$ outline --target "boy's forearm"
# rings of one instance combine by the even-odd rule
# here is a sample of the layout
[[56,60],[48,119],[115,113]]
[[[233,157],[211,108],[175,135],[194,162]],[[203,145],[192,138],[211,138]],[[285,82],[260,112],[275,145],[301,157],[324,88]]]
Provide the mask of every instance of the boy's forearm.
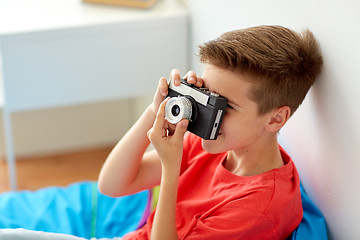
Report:
[[165,239],[167,240],[178,239],[176,224],[176,213],[177,193],[179,174],[179,168],[167,168],[169,169],[163,167],[163,171],[161,180],[159,197],[157,207],[151,232],[151,240],[159,240]]
[[151,231],[151,240],[160,239],[167,240],[178,239],[176,223],[176,214],[177,194],[178,184],[183,152],[183,144],[184,136],[187,130],[188,120],[183,120],[176,124],[174,131],[172,128],[173,126],[166,121],[165,116],[165,107],[167,103],[167,99],[160,104],[156,119],[152,128],[149,132],[148,135],[156,150],[158,158],[161,163],[161,171],[162,169],[160,184],[160,190],[158,202]]
[[131,183],[135,178],[140,166],[143,155],[150,143],[147,137],[147,132],[151,127],[154,121],[155,115],[150,107],[148,107],[143,114],[135,124],[125,135],[114,148],[108,157],[100,173],[99,180],[99,188],[101,192],[111,196],[117,196],[126,194],[126,188],[130,186]]

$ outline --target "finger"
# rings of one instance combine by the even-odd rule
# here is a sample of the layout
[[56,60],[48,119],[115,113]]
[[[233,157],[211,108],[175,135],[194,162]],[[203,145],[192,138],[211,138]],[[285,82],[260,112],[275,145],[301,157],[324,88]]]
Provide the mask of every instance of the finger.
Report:
[[196,73],[192,70],[190,70],[184,77],[185,80],[186,78],[188,83],[193,84],[197,87],[202,87],[203,85],[203,79],[200,77],[196,75]]
[[147,136],[149,140],[153,143],[158,141],[158,140],[166,135],[165,123],[166,121],[164,111],[165,113],[165,107],[166,103],[169,98],[166,98],[160,105],[154,122],[152,128],[147,132]]
[[153,127],[153,131],[158,132],[156,133],[161,133],[164,128],[165,114],[165,106],[169,98],[166,98],[160,105],[157,113]]
[[[168,87],[167,83],[166,78],[160,78],[158,82],[158,84],[157,89],[155,93],[154,98],[153,100],[156,106],[160,105],[160,104],[164,99],[168,92]],[[156,111],[155,114],[157,112],[157,108],[156,107]]]
[[182,141],[187,130],[188,122],[190,122],[186,119],[184,119],[180,121],[176,126],[175,133],[174,131],[173,137],[178,141]]
[[204,86],[204,82],[202,78],[201,77],[197,77],[197,82],[196,80],[195,86],[199,87],[203,87]]
[[168,93],[168,84],[166,78],[162,77],[163,78],[160,78],[159,82],[158,87],[160,94],[164,97],[166,97]]
[[197,76],[195,72],[196,71],[190,70],[190,72],[189,70],[183,78],[187,80],[189,82],[187,83],[194,84],[196,83]]
[[171,136],[174,134],[176,127],[176,125],[174,124],[172,124],[166,121],[167,122],[166,127],[168,131],[168,135]]
[[178,69],[172,69],[171,73],[170,80],[173,80],[174,81],[174,85],[177,86],[179,86],[181,82],[180,77],[180,73]]
[[153,128],[152,128],[148,130],[147,135],[148,138],[151,142]]

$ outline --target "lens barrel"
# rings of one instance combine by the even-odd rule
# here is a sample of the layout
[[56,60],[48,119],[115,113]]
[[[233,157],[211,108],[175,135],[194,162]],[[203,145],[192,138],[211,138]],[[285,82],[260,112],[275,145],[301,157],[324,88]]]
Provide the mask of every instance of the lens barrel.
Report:
[[175,124],[182,120],[182,119],[186,119],[190,120],[192,115],[192,103],[188,98],[180,96],[181,97],[174,97],[169,99],[165,107],[165,116],[168,122]]

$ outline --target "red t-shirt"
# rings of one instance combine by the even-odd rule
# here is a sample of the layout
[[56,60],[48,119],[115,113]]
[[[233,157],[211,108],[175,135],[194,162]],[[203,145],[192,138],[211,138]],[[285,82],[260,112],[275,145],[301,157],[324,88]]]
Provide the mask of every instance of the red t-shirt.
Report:
[[[224,168],[223,164],[228,153],[210,154],[204,151],[201,146],[201,139],[193,134],[188,134],[185,139],[182,166],[178,189],[178,198],[176,212],[176,218],[177,230],[179,239],[267,239],[283,239],[289,236],[299,224],[302,218],[302,211],[299,176],[291,159],[280,146],[279,146],[285,166],[258,175],[245,177],[235,175]],[[140,229],[125,236],[124,239],[149,239],[154,216],[154,212],[149,218],[146,225]]]

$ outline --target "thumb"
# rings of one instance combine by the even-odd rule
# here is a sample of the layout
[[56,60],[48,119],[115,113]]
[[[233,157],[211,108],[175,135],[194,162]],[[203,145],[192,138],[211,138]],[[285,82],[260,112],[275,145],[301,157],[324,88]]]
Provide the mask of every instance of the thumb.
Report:
[[190,122],[186,119],[184,119],[180,121],[176,126],[175,133],[174,132],[174,137],[177,138],[183,139],[185,132],[186,134],[188,123]]

